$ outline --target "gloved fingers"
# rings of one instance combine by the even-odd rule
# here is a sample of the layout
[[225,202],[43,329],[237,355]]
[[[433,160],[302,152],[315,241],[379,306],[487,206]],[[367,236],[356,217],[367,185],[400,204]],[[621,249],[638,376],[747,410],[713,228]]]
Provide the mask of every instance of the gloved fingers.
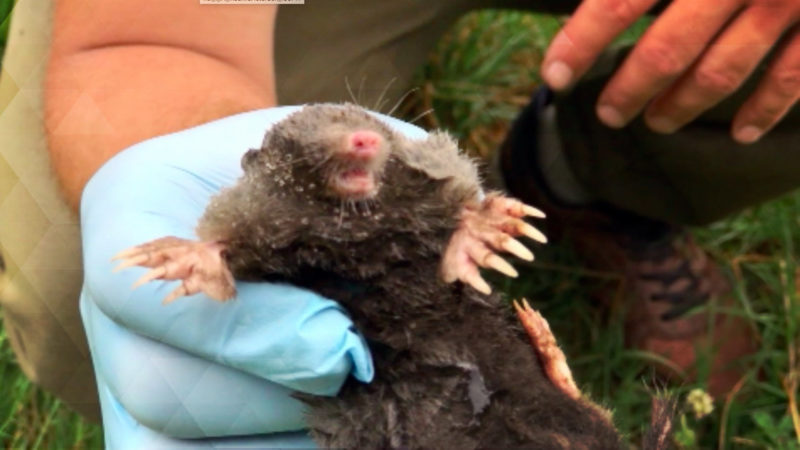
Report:
[[292,390],[235,369],[212,362],[126,330],[108,318],[90,301],[84,296],[81,302],[81,312],[90,338],[96,371],[102,379],[108,394],[137,422],[160,434],[176,438],[199,438],[294,431],[305,427],[302,403],[291,397]]
[[[238,282],[239,298],[227,304],[234,308],[245,308],[248,315],[238,314],[249,322],[267,323],[264,327],[244,326],[230,327],[221,361],[255,374],[268,374],[266,378],[293,389],[318,395],[335,395],[350,372],[358,379],[365,382],[371,381],[374,375],[374,368],[367,344],[344,311],[335,302],[287,284],[248,283]],[[244,358],[240,356],[255,351],[264,354],[264,358]]]
[[98,379],[103,416],[103,427],[105,444],[106,448],[118,450],[125,449],[137,450],[142,449],[217,449],[228,448],[244,449],[248,448],[261,449],[312,449],[317,447],[306,431],[274,433],[268,434],[233,436],[212,437],[200,439],[182,439],[161,434],[137,422],[113,396],[102,378]]
[[322,395],[334,395],[351,371],[359,380],[370,381],[373,375],[371,358],[365,342],[352,326],[352,322],[336,303],[312,292],[289,285],[265,283],[237,283],[238,296],[229,302],[220,303],[201,295],[180,298],[168,305],[162,305],[160,301],[179,285],[180,281],[148,283],[131,292],[129,286],[145,269],[132,267],[131,274],[120,273],[121,282],[110,277],[86,272],[85,297],[114,321],[133,331],[201,357],[301,391]]

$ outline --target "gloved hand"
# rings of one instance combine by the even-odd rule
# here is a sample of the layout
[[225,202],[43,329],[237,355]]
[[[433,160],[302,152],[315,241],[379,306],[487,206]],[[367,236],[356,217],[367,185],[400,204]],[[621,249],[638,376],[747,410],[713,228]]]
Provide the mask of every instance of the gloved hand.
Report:
[[[238,298],[221,304],[200,294],[162,305],[161,300],[178,282],[154,281],[132,291],[129,286],[147,269],[136,267],[112,274],[111,256],[124,249],[167,235],[195,239],[193,230],[210,197],[224,187],[233,184],[241,173],[240,158],[248,149],[259,147],[267,128],[298,108],[281,107],[236,115],[181,132],[148,140],[125,150],[104,165],[89,182],[82,197],[81,213],[85,278],[81,299],[81,311],[87,332],[100,391],[107,446],[111,448],[130,447],[140,448],[207,445],[298,446],[314,446],[304,432],[263,435],[304,429],[302,404],[290,397],[292,389],[319,395],[335,395],[349,373],[367,383],[374,376],[371,358],[363,339],[354,329],[347,315],[336,303],[305,290],[282,284],[237,282]],[[403,122],[382,116],[391,126],[413,137],[424,137],[424,131]],[[202,441],[179,439],[216,437]],[[248,437],[231,440],[230,436],[257,435]]]

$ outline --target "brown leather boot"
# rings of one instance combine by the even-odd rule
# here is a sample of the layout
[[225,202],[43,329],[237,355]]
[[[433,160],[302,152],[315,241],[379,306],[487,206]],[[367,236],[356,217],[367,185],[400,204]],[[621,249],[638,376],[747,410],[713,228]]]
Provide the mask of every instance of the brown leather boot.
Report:
[[[686,231],[675,230],[657,241],[642,243],[628,250],[626,277],[633,297],[626,322],[626,341],[630,346],[662,355],[691,376],[695,376],[695,362],[701,357],[711,364],[707,390],[716,397],[729,391],[745,373],[746,364],[741,358],[756,351],[756,339],[753,327],[742,318],[714,311],[715,307],[733,307],[735,303],[728,280],[723,276],[718,265],[698,246]],[[672,375],[669,370],[662,370],[661,374]],[[697,310],[701,305],[709,308]]]
[[[547,187],[536,160],[538,114],[550,101],[550,93],[540,91],[518,117],[498,153],[498,163],[505,186],[514,196],[547,212],[546,229],[551,242],[566,238],[570,241],[588,269],[618,274],[624,283],[628,312],[626,323],[626,341],[629,346],[661,355],[672,363],[658,368],[660,374],[673,379],[681,379],[675,368],[692,377],[696,376],[696,363],[701,355],[707,355],[710,365],[709,392],[716,396],[726,393],[744,374],[742,357],[755,352],[755,331],[743,319],[716,311],[714,306],[725,308],[735,305],[730,286],[717,264],[694,241],[689,233],[680,227],[640,216],[600,202],[575,207],[560,203]],[[612,292],[599,292],[600,301],[608,302]]]

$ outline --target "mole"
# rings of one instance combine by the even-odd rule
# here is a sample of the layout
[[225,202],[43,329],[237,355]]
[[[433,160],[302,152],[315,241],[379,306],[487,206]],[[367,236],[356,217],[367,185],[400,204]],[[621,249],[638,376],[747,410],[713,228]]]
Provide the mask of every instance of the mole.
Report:
[[546,321],[524,301],[513,303],[517,314],[481,277],[479,267],[494,269],[513,277],[516,269],[496,253],[502,251],[530,261],[534,255],[514,237],[526,236],[542,243],[547,238],[523,219],[544,216],[538,209],[496,192],[483,193],[476,164],[460,152],[456,141],[445,132],[433,131],[424,139],[409,139],[363,108],[350,104],[316,104],[303,106],[267,131],[261,148],[249,150],[242,158],[243,176],[212,199],[196,227],[197,241],[166,237],[120,252],[118,269],[138,265],[152,268],[134,286],[158,279],[182,281],[164,302],[201,292],[218,301],[235,298],[234,279],[284,281],[312,290],[341,303],[369,344],[375,367],[375,379],[366,384],[349,377],[336,397],[296,394],[310,406],[307,421],[312,436],[323,448],[453,448],[613,449],[626,447],[611,421],[611,414],[582,395]]

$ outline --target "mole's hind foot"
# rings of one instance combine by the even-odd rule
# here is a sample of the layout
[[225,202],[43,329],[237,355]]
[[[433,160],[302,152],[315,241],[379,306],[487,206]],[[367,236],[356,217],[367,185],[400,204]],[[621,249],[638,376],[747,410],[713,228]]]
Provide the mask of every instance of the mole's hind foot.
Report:
[[545,372],[553,384],[569,396],[578,400],[581,394],[574,381],[563,352],[558,346],[555,338],[546,320],[523,299],[521,304],[515,300],[514,305],[519,318],[529,337],[533,346],[539,357]]
[[152,268],[131,287],[135,288],[143,284],[157,279],[166,280],[182,280],[181,285],[173,291],[164,299],[164,303],[168,303],[180,297],[203,292],[213,299],[223,301],[234,297],[236,292],[233,277],[222,256],[226,246],[218,242],[199,242],[173,237],[165,237],[120,252],[111,260],[122,260],[114,270],[115,272],[128,267],[137,266]]
[[530,250],[513,237],[524,236],[545,244],[548,240],[541,232],[523,220],[525,216],[544,218],[544,213],[519,201],[496,194],[489,194],[482,202],[466,205],[461,212],[461,221],[459,227],[452,236],[444,253],[441,265],[442,276],[445,282],[449,283],[459,280],[486,294],[491,293],[491,288],[480,275],[478,267],[491,268],[511,277],[518,275],[515,269],[494,251],[504,251],[531,262],[534,257]]

